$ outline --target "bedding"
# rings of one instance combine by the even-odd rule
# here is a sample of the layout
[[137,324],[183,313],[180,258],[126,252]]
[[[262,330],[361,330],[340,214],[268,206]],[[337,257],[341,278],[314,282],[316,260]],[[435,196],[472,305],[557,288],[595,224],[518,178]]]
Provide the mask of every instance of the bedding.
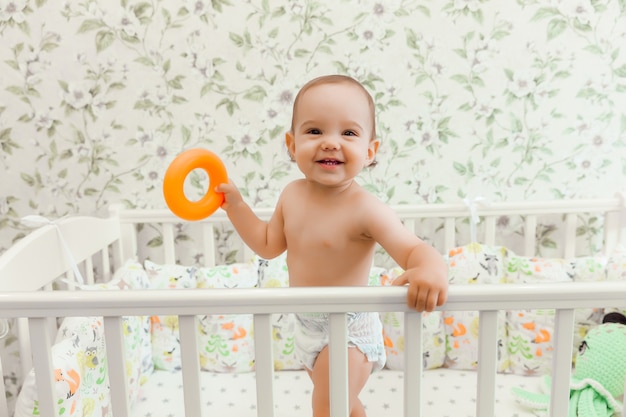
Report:
[[[426,371],[422,380],[424,389],[423,416],[444,417],[475,417],[477,376],[476,372],[440,368]],[[257,417],[257,405],[254,373],[233,374],[201,373],[201,390],[202,406],[208,416]],[[145,394],[133,409],[133,417],[183,417],[182,379],[180,373],[173,374],[157,371],[142,388]],[[369,417],[397,417],[402,416],[404,372],[388,369],[374,373],[369,379],[360,396]],[[305,370],[276,372],[274,379],[274,393],[276,400],[275,417],[311,417],[310,406],[312,384]],[[539,389],[539,378],[527,377],[510,374],[499,374],[496,379],[495,412],[496,417],[529,417],[535,415],[517,404],[511,392],[512,387],[521,387],[531,390]]]
[[[444,311],[423,314],[424,351],[422,359],[425,372],[423,382],[427,392],[424,412],[432,411],[440,415],[461,416],[474,409],[476,373],[478,358],[478,313],[470,311]],[[202,394],[207,410],[230,410],[238,416],[255,415],[255,366],[252,315],[205,315],[197,317],[197,338],[201,369]],[[127,364],[128,392],[134,415],[151,417],[179,415],[182,395],[180,390],[181,366],[177,316],[124,317]],[[560,282],[604,280],[610,275],[615,278],[624,253],[622,248],[608,258],[552,259],[519,256],[505,248],[473,243],[452,249],[446,257],[449,267],[449,278],[452,285]],[[68,317],[61,324],[53,354],[60,404],[71,415],[93,416],[107,415],[108,380],[101,317]],[[289,285],[285,254],[268,261],[255,255],[249,262],[198,268],[189,266],[160,264],[147,260],[143,264],[131,259],[117,270],[110,283],[80,286],[81,290],[113,289],[118,290],[149,289],[185,290],[225,288],[284,287]],[[528,415],[513,402],[509,388],[533,385],[537,376],[550,373],[554,310],[511,310],[499,312],[497,407],[503,415]],[[295,356],[293,342],[295,327],[293,314],[286,312],[272,315],[272,344],[275,374],[278,415],[307,415],[311,386],[307,375]],[[383,312],[381,316],[388,359],[386,369],[375,374],[364,390],[363,401],[374,416],[398,415],[402,407],[404,356],[403,313]],[[36,415],[36,397],[31,376],[26,382],[17,407],[16,417]],[[374,266],[370,271],[369,284],[373,286],[389,285],[403,272],[399,267],[388,269]],[[578,313],[576,334],[582,337],[588,328],[599,323],[603,310],[601,306]]]

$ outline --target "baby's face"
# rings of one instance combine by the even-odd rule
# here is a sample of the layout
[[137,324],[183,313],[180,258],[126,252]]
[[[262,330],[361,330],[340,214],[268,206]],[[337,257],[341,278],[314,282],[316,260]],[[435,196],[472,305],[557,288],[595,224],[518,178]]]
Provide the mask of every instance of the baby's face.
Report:
[[293,132],[287,133],[287,145],[289,150],[305,177],[322,185],[333,187],[349,183],[362,169],[373,161],[378,147],[378,141],[374,140],[372,114],[366,94],[357,86],[346,83],[333,83],[313,86],[301,96],[294,115]]

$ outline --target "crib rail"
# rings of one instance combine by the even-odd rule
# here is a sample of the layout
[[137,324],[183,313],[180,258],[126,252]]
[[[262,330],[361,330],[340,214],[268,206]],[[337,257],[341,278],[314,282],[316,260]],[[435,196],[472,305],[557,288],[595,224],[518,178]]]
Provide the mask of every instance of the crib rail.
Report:
[[[256,357],[264,359],[257,362],[257,390],[259,417],[273,417],[275,398],[272,389],[273,376],[270,315],[276,313],[293,312],[297,313],[326,311],[330,313],[330,339],[331,417],[347,417],[347,366],[345,313],[354,311],[405,312],[405,353],[405,394],[404,417],[422,417],[420,383],[422,371],[421,314],[408,310],[405,303],[407,289],[399,287],[339,287],[327,288],[310,288],[254,289],[222,289],[182,291],[160,291],[28,292],[0,293],[0,318],[29,317],[30,327],[40,403],[41,416],[50,417],[58,415],[53,400],[53,376],[49,347],[51,343],[46,321],[51,317],[80,316],[103,316],[107,351],[121,353],[108,357],[113,415],[123,417],[130,416],[124,367],[121,315],[178,315],[180,320],[180,337],[183,361],[183,383],[185,416],[201,416],[198,357],[196,347],[195,316],[203,314],[254,314]],[[552,394],[550,417],[567,416],[574,318],[574,309],[598,307],[599,303],[607,306],[626,307],[626,282],[581,283],[491,286],[486,285],[456,286],[451,288],[445,311],[480,311],[480,354],[479,359],[476,416],[494,417],[497,334],[497,310],[553,308],[557,309]]]
[[[442,222],[442,242],[431,242],[443,253],[458,245],[461,236],[466,242],[468,235],[459,233],[460,223],[466,223],[465,228],[477,228],[480,221],[479,234],[475,237],[477,241],[489,245],[500,244],[506,246],[506,242],[499,241],[497,233],[497,222],[504,216],[521,216],[523,220],[523,245],[520,255],[533,256],[537,254],[537,239],[539,222],[546,216],[562,215],[564,235],[561,257],[568,258],[576,254],[576,238],[582,215],[597,214],[604,220],[602,227],[604,245],[602,251],[606,254],[611,253],[618,244],[626,245],[626,206],[623,195],[619,194],[615,198],[594,199],[561,200],[538,202],[497,202],[489,203],[482,200],[456,204],[396,205],[392,207],[408,228],[420,236],[425,235],[420,221],[426,219],[437,219]],[[137,224],[161,224],[163,236],[163,258],[166,263],[175,261],[176,253],[174,227],[182,222],[168,210],[125,210],[115,206],[111,213],[118,217],[123,228],[124,254],[126,258],[136,255],[138,250],[136,231],[133,227]],[[202,237],[203,257],[206,266],[215,266],[215,225],[229,223],[226,212],[218,211],[209,217],[198,222],[203,229]],[[273,208],[256,208],[255,213],[261,218],[268,219],[273,212]],[[244,246],[245,259],[249,259],[253,252]]]

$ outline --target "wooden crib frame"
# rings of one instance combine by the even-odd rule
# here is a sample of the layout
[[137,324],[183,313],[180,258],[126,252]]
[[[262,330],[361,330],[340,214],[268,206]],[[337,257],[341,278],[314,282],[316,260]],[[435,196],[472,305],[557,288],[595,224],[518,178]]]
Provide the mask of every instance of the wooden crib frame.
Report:
[[[130,417],[123,353],[122,316],[143,315],[179,315],[185,416],[201,416],[198,352],[195,340],[195,316],[202,314],[254,314],[256,358],[268,358],[256,361],[258,417],[274,417],[273,366],[271,340],[271,314],[279,312],[330,312],[331,417],[348,416],[347,384],[346,311],[405,312],[405,353],[405,390],[404,417],[420,417],[422,400],[420,382],[423,370],[422,357],[422,315],[406,309],[406,289],[398,287],[243,289],[225,289],[184,292],[148,291],[51,291],[53,281],[59,278],[74,279],[74,265],[78,264],[89,282],[93,282],[93,262],[100,264],[104,279],[126,259],[138,255],[136,223],[154,223],[162,226],[165,262],[175,262],[174,226],[182,221],[166,210],[125,210],[115,207],[108,219],[73,217],[39,228],[17,243],[0,258],[0,318],[17,318],[24,371],[35,368],[41,416],[56,416],[50,347],[52,338],[51,319],[70,316],[103,316],[108,360],[113,416]],[[506,309],[557,309],[550,413],[552,417],[567,416],[575,309],[597,307],[598,303],[626,307],[626,282],[527,285],[477,285],[452,287],[445,309],[449,311],[480,311],[480,343],[476,415],[483,417],[494,416],[494,404],[497,346],[497,312]],[[421,218],[442,219],[445,251],[455,246],[459,220],[481,216],[484,234],[480,242],[496,245],[496,220],[503,215],[522,215],[524,219],[524,253],[534,255],[538,217],[548,214],[564,215],[565,232],[563,257],[574,257],[578,215],[585,213],[600,213],[604,220],[604,253],[608,255],[617,245],[626,243],[626,207],[622,196],[614,199],[511,203],[495,203],[488,205],[454,205],[400,206],[394,207],[409,229],[415,230]],[[214,226],[229,220],[222,211],[196,224],[203,229],[203,251],[206,266],[215,264]],[[6,398],[0,395],[0,417],[8,415]],[[256,212],[265,219],[271,215],[271,209],[261,209]]]

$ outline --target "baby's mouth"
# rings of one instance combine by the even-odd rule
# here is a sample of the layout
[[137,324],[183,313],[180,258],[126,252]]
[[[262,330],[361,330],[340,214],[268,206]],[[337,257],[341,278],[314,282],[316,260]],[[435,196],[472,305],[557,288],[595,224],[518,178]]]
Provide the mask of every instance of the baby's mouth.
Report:
[[316,161],[320,164],[329,166],[333,166],[338,165],[343,163],[342,161],[331,159],[323,159],[318,161]]

